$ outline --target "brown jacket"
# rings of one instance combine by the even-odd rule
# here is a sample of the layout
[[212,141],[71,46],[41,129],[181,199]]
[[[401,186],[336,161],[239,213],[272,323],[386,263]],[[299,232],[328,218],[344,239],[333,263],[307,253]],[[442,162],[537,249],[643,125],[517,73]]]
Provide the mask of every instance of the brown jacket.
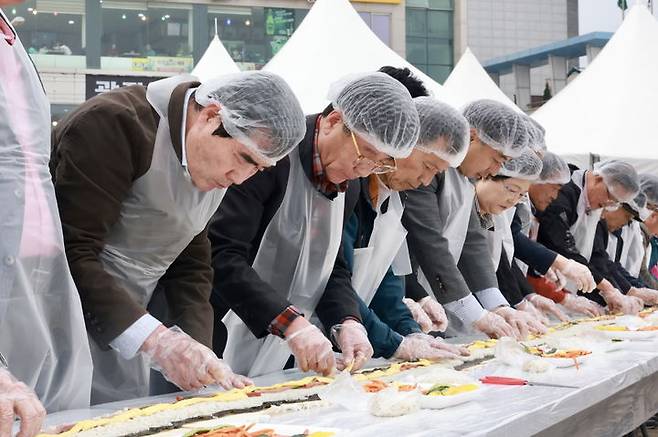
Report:
[[[108,92],[88,100],[58,124],[52,133],[53,150],[50,164],[63,227],[64,241],[72,275],[79,291],[88,332],[103,349],[146,312],[103,268],[99,256],[104,246],[104,240],[113,225],[119,218],[123,200],[127,198],[134,181],[146,173],[151,164],[159,117],[146,99],[146,88],[142,86],[132,86]],[[197,235],[172,264],[159,282],[166,298],[169,318],[165,323],[178,325],[191,336],[205,345],[211,346],[212,330],[212,309],[209,303],[212,278],[210,263],[210,245],[205,231]],[[181,128],[185,91],[198,84],[190,82],[177,86],[170,99],[168,112],[171,139],[177,156],[181,159]]]

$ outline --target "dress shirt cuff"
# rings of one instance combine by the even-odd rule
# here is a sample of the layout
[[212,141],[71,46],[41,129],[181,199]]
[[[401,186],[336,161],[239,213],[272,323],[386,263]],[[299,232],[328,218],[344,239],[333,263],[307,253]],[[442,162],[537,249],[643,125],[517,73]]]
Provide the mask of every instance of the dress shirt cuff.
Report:
[[484,308],[491,311],[501,306],[509,306],[509,304],[498,288],[492,287],[474,293],[477,298]]
[[444,305],[445,310],[451,313],[464,323],[465,326],[470,326],[482,318],[487,312],[473,294],[470,294],[465,297],[456,301],[450,302]]
[[110,342],[110,346],[119,352],[122,357],[127,360],[134,358],[145,341],[162,323],[158,319],[147,313],[141,317],[116,338]]
[[298,309],[291,305],[290,305],[272,321],[268,329],[270,333],[279,337],[285,339],[285,333],[287,329],[297,317],[304,316]]

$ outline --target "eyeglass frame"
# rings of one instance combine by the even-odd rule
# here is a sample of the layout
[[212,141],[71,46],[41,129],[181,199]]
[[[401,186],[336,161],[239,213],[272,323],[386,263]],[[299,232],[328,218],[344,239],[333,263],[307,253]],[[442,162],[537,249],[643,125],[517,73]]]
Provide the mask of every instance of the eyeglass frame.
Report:
[[364,156],[361,152],[356,139],[354,132],[350,130],[351,138],[357,154],[357,158],[354,162],[355,167],[359,165],[366,160],[370,161],[373,165],[372,173],[378,175],[387,174],[396,171],[398,168],[396,159],[393,157],[389,158],[393,160],[393,165],[387,164],[381,161],[375,161],[371,159]]

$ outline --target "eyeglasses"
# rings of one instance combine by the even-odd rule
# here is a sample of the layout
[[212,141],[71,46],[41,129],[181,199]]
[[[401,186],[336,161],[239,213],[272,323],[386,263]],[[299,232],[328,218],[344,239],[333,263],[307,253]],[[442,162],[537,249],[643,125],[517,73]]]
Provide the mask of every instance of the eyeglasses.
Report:
[[379,175],[393,172],[397,170],[397,163],[394,157],[390,157],[383,161],[375,161],[371,159],[364,156],[360,151],[354,132],[351,131],[351,136],[357,155],[357,159],[354,164],[355,167],[359,166],[365,163],[371,167],[371,173]]
[[506,191],[509,196],[510,197],[516,199],[520,199],[525,195],[525,191],[521,190],[518,190],[509,186],[507,183],[502,184]]

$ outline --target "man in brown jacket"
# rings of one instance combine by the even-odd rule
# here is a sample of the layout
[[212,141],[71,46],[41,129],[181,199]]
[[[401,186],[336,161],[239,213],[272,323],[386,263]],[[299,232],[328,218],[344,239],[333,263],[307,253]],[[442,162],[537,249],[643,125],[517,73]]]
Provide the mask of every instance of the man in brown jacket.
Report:
[[[234,374],[207,346],[211,344],[212,328],[210,247],[206,229],[207,222],[218,207],[228,186],[238,184],[287,155],[305,134],[305,121],[301,108],[286,83],[276,75],[260,71],[227,76],[200,84],[183,75],[158,81],[147,86],[124,87],[88,100],[57,126],[53,133],[53,153],[51,167],[62,220],[67,256],[81,299],[94,362],[92,404],[149,395],[149,366],[162,372],[164,377],[186,391],[217,383],[225,387],[241,387],[249,381]],[[157,288],[164,302],[162,313],[151,315],[147,308]]]

